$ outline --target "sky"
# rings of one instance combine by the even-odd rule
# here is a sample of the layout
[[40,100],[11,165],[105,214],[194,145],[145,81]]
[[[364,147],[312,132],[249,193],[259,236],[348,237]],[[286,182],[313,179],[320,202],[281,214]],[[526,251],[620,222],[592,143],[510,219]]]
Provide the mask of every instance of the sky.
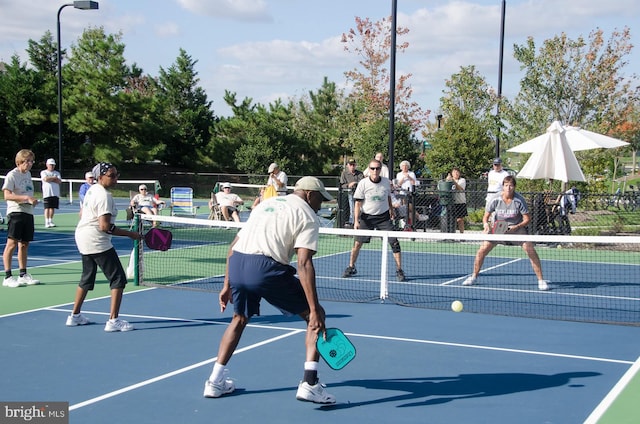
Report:
[[[267,104],[277,99],[299,98],[319,89],[325,76],[340,88],[349,89],[344,72],[358,67],[358,57],[345,51],[341,36],[355,26],[355,16],[376,21],[391,15],[392,0],[99,0],[99,10],[84,11],[65,6],[61,14],[61,46],[69,51],[85,28],[102,26],[107,33],[122,33],[127,62],[141,67],[146,75],[158,76],[160,68],[167,69],[174,64],[181,47],[197,62],[195,69],[216,115],[227,116],[231,113],[223,99],[225,89],[236,93],[238,101],[248,96],[258,103]],[[409,48],[396,57],[396,75],[412,74],[409,82],[413,89],[413,99],[425,110],[433,110],[432,121],[438,110],[446,80],[463,66],[472,65],[497,90],[499,67],[501,12],[502,0],[397,0],[397,25],[409,29],[409,33],[397,41],[409,41]],[[517,93],[522,73],[512,54],[514,44],[523,45],[530,35],[539,47],[545,40],[565,32],[570,38],[584,37],[597,28],[604,29],[607,40],[615,29],[630,28],[634,47],[624,74],[640,74],[640,2],[633,0],[506,0],[505,32],[502,93],[511,98]],[[59,8],[71,1],[35,0],[0,0],[0,61],[10,61],[12,55],[18,54],[22,62],[27,62],[26,46],[29,39],[38,41],[48,29],[56,38],[56,16]]]

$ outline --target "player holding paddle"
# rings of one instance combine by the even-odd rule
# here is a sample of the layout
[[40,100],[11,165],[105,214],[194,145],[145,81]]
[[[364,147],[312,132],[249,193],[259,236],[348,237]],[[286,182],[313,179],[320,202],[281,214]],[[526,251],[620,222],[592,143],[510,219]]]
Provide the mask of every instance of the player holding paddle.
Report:
[[[487,203],[485,213],[483,217],[484,233],[490,233],[489,218],[495,211],[495,222],[504,224],[496,224],[494,232],[502,232],[508,234],[527,234],[526,228],[530,221],[530,216],[525,199],[519,194],[515,192],[516,182],[515,177],[509,175],[504,178],[501,194],[493,198]],[[538,290],[549,290],[548,281],[544,280],[540,260],[533,243],[528,241],[515,241],[513,242],[500,242],[506,244],[520,244],[529,257],[533,269],[538,279]],[[498,242],[496,241],[485,240],[476,254],[473,273],[461,285],[468,286],[475,284],[485,258]]]
[[[249,218],[232,243],[228,253],[224,285],[219,295],[221,311],[225,310],[227,303],[231,301],[234,307],[233,317],[222,338],[219,348],[217,360],[211,374],[204,387],[204,397],[215,398],[235,391],[235,383],[224,375],[225,367],[236,349],[244,329],[253,315],[259,315],[262,297],[287,315],[298,315],[307,321],[306,348],[306,360],[304,364],[304,376],[298,387],[296,399],[325,404],[335,403],[335,397],[325,391],[317,376],[319,354],[315,341],[325,333],[325,311],[319,303],[316,288],[316,276],[312,257],[317,249],[319,234],[319,220],[316,214],[324,200],[333,200],[321,181],[313,177],[303,177],[296,183],[293,194],[270,198],[260,203],[252,212]],[[289,264],[294,254],[297,255],[297,271],[299,279],[295,276],[296,269]]]

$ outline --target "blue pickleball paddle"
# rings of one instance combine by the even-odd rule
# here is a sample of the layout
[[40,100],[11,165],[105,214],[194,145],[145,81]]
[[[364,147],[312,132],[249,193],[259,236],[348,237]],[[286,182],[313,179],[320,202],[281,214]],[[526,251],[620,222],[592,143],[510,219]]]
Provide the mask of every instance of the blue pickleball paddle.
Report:
[[320,355],[331,368],[335,370],[339,370],[343,368],[356,357],[356,349],[349,339],[346,337],[342,331],[336,328],[326,328],[326,338],[323,338],[321,334],[316,341],[316,345]]

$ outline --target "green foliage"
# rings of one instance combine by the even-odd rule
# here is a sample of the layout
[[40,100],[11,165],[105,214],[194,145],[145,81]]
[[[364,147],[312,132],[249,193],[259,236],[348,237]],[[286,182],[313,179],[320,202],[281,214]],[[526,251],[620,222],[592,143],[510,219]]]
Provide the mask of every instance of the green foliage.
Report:
[[552,121],[557,120],[566,125],[578,126],[598,132],[605,133],[626,120],[630,102],[637,98],[640,88],[637,83],[637,76],[625,76],[622,71],[632,50],[629,29],[625,28],[622,32],[614,31],[607,42],[603,37],[603,31],[598,29],[589,34],[588,41],[579,36],[576,40],[569,39],[564,33],[544,41],[537,52],[534,40],[530,37],[525,44],[514,46],[514,56],[520,63],[525,75],[520,84],[520,91],[513,102],[505,110],[504,117],[508,120],[510,145],[524,141],[542,133]]
[[433,147],[425,153],[425,162],[433,176],[437,177],[448,172],[455,166],[459,167],[463,175],[470,179],[476,179],[489,168],[494,150],[494,142],[488,137],[489,129],[472,116],[461,111],[453,111],[452,115],[441,129],[433,134],[429,141]]
[[196,61],[191,58],[184,49],[180,49],[176,62],[166,70],[161,68],[156,87],[158,91],[157,98],[163,124],[165,128],[165,133],[161,138],[164,148],[158,157],[164,162],[171,165],[194,169],[206,162],[208,156],[202,154],[209,146],[215,120],[210,102],[202,87],[198,86],[199,79],[195,70]]
[[[276,160],[288,174],[325,175],[339,173],[345,158],[353,156],[363,164],[379,150],[389,159],[389,79],[387,62],[390,43],[388,18],[377,22],[356,18],[357,28],[345,34],[345,49],[359,56],[361,68],[347,71],[346,76],[355,88],[347,96],[325,77],[319,88],[300,98],[266,105],[255,104],[250,97],[239,101],[233,93],[226,92],[224,100],[234,112],[231,117],[217,118],[198,78],[195,61],[181,48],[174,63],[153,78],[134,65],[128,66],[121,34],[106,34],[103,28],[87,28],[63,61],[64,161],[83,169],[98,160],[137,164],[152,160],[187,169],[246,173],[264,175],[269,163]],[[393,173],[402,159],[410,160],[413,170],[421,170],[424,162],[436,177],[458,165],[467,179],[474,179],[487,170],[494,154],[496,137],[501,134],[503,150],[542,133],[553,118],[632,141],[634,150],[640,146],[637,76],[621,74],[631,50],[628,28],[604,40],[599,29],[591,33],[588,39],[569,40],[564,34],[544,41],[539,49],[532,39],[513,50],[525,73],[517,98],[500,100],[500,117],[506,124],[501,128],[495,113],[499,99],[473,65],[464,66],[447,81],[440,109],[444,119],[439,131],[434,122],[427,122],[423,135],[431,146],[422,157],[422,142],[414,137],[428,116],[411,99],[410,75],[397,75]],[[57,114],[56,96],[57,48],[48,30],[38,41],[28,40],[29,68],[15,55],[0,74],[0,138],[4,142],[0,157],[6,168],[13,166],[14,153],[24,146],[33,149],[40,160],[57,153]],[[622,167],[611,151],[578,152],[579,161],[590,182],[577,186],[582,192],[610,191],[612,178],[622,176]],[[519,188],[543,189],[545,181],[520,181]],[[405,42],[398,45],[398,53],[410,46]],[[400,27],[399,37],[409,31]]]
[[47,91],[46,74],[27,68],[25,64],[21,64],[18,56],[14,55],[9,63],[5,65],[4,72],[0,72],[0,137],[3,141],[3,148],[0,153],[0,159],[6,168],[10,168],[14,166],[15,153],[22,148],[28,147],[34,151],[37,160],[53,155],[57,150],[52,149],[56,129],[49,118],[55,103],[47,99],[56,98]]

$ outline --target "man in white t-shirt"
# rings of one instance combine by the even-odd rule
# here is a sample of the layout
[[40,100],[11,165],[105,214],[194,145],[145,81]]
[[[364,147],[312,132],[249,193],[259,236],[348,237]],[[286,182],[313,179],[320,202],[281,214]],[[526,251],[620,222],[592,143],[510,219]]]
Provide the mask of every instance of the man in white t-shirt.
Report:
[[498,157],[493,160],[493,169],[489,172],[487,177],[488,183],[486,201],[487,203],[494,197],[502,192],[502,187],[504,178],[508,175],[507,171],[502,168],[502,159]]
[[62,182],[60,173],[55,169],[56,163],[52,157],[46,160],[46,169],[41,171],[40,175],[42,183],[43,200],[45,223],[45,228],[55,227],[56,226],[53,220],[55,209],[59,209],[60,185]]
[[275,163],[271,163],[268,169],[269,175],[267,182],[267,186],[271,185],[276,189],[278,196],[285,196],[287,193],[287,187],[288,177],[286,173],[280,169],[279,164]]
[[238,211],[238,206],[243,204],[243,200],[236,194],[231,192],[232,188],[231,183],[226,182],[221,185],[221,190],[215,196],[225,221],[232,219],[236,222],[240,222]]
[[[381,162],[375,159],[368,164],[370,175],[359,182],[354,193],[355,206],[354,219],[354,229],[393,231],[392,219],[394,218],[394,210],[391,195],[391,183],[389,179],[379,175],[382,168]],[[349,264],[342,275],[344,279],[358,274],[355,266],[362,244],[370,242],[371,236],[356,236],[350,256]],[[388,237],[396,265],[396,278],[402,282],[406,279],[402,269],[400,244],[396,237]]]
[[[316,341],[325,331],[325,312],[318,300],[315,281],[315,270],[312,259],[318,247],[319,229],[320,224],[317,215],[323,200],[333,200],[321,181],[314,177],[303,177],[296,183],[293,194],[282,197],[272,197],[261,202],[253,211],[245,225],[232,243],[227,256],[227,265],[223,287],[219,295],[220,308],[224,311],[228,302],[232,300],[234,311],[233,317],[222,338],[216,362],[204,388],[204,397],[216,398],[235,391],[234,381],[224,376],[225,368],[239,342],[243,331],[252,316],[260,314],[260,300],[264,299],[287,315],[298,315],[307,321],[306,345],[306,356],[303,379],[298,386],[296,399],[325,404],[335,403],[335,397],[327,392],[317,378],[319,354],[316,347]],[[289,264],[295,253],[297,257],[297,270],[299,278],[295,276],[296,269]]]
[[[381,165],[381,169],[379,175],[380,177],[389,178],[390,178],[390,175],[388,167],[384,163],[384,154],[381,152],[377,152],[374,157],[375,160],[379,161]],[[370,173],[370,169],[367,168],[363,170],[363,174],[365,177],[369,177]]]

